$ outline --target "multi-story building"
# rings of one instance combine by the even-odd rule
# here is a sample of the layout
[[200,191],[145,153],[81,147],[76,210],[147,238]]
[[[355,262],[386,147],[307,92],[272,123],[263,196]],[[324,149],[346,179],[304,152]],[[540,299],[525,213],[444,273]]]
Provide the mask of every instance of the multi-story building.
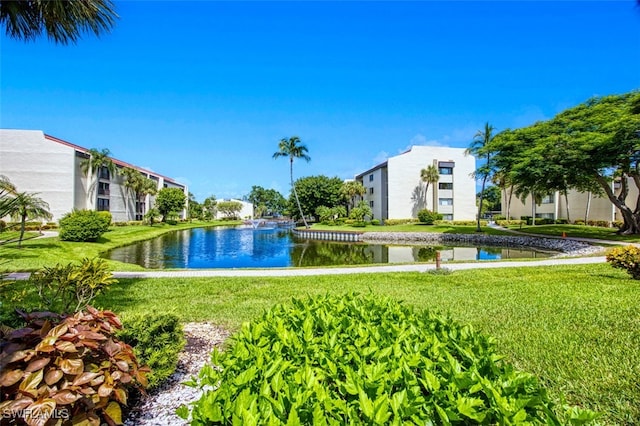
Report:
[[[510,187],[502,193],[501,213],[505,216],[509,215],[512,219],[519,219],[526,216],[548,219],[563,219],[573,222],[577,220],[590,221],[601,221],[610,222],[623,220],[620,212],[606,196],[595,195],[588,192],[579,192],[575,190],[569,190],[566,195],[558,191],[539,197],[540,204],[533,204],[531,195],[522,200],[512,194],[509,201]],[[639,190],[631,178],[628,182],[629,193],[627,197],[627,201],[631,207],[635,209],[635,202],[638,198]],[[611,189],[617,196],[620,192],[620,182],[611,182]]]
[[[7,176],[20,192],[37,193],[39,197],[48,203],[55,222],[74,209],[87,209],[111,212],[114,222],[141,220],[144,215],[154,204],[154,196],[147,195],[139,200],[124,187],[124,178],[118,173],[113,174],[106,168],[101,168],[95,177],[88,176],[82,169],[83,161],[89,158],[88,149],[54,137],[37,130],[18,130],[0,129],[0,175]],[[154,172],[111,158],[118,171],[125,167],[133,168],[155,183],[158,190],[165,188],[179,188],[188,196],[187,186]],[[181,213],[182,218],[186,217],[186,208]]]
[[[384,162],[356,176],[356,180],[363,184],[366,190],[363,198],[372,209],[374,218],[381,219],[399,219],[416,218],[420,210],[427,209],[441,213],[444,220],[475,220],[475,204],[476,184],[472,175],[475,170],[475,157],[464,154],[466,149],[434,146],[412,146],[409,150],[396,156],[390,157]],[[426,185],[421,178],[421,170],[431,165],[437,166],[439,173],[439,179],[437,183],[429,185],[425,192]]]

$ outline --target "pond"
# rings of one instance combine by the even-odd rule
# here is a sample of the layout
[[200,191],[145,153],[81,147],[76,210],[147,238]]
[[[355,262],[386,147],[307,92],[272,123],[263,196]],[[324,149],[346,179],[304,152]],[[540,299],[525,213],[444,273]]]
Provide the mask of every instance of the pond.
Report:
[[326,266],[426,262],[433,262],[439,250],[443,262],[452,261],[497,260],[504,259],[548,257],[555,253],[528,248],[479,247],[458,244],[454,247],[446,246],[389,245],[364,243],[349,243],[301,239],[294,236],[290,230],[280,228],[219,227],[190,229],[169,233],[154,239],[115,249],[102,256],[112,260],[136,264],[151,269],[190,268],[253,268]]

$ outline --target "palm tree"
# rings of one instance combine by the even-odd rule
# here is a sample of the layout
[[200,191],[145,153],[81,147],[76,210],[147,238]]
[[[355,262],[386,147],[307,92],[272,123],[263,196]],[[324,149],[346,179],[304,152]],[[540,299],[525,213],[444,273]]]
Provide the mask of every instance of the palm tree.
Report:
[[5,26],[6,34],[12,38],[25,41],[33,41],[44,32],[48,37],[56,43],[65,44],[69,42],[75,43],[80,37],[82,33],[91,32],[98,36],[112,28],[118,16],[115,11],[115,5],[109,0],[21,0],[13,1],[1,0],[0,5],[0,24]]
[[474,139],[470,145],[465,151],[465,155],[473,155],[481,158],[485,160],[485,164],[479,167],[472,175],[476,179],[481,178],[482,182],[478,205],[477,224],[476,232],[481,232],[480,222],[481,218],[483,196],[487,180],[491,177],[494,168],[493,165],[492,156],[493,152],[491,151],[490,144],[494,137],[493,132],[495,128],[487,122],[484,127],[484,130],[480,130],[474,135]]
[[279,150],[273,154],[273,158],[276,159],[282,157],[288,157],[290,164],[290,176],[291,184],[295,199],[304,224],[305,228],[309,228],[301,208],[293,178],[293,163],[294,159],[299,158],[306,160],[307,162],[311,159],[307,154],[308,150],[306,146],[303,144],[298,136],[291,136],[293,137],[281,139],[279,143]]
[[340,193],[343,198],[347,201],[349,209],[355,207],[355,197],[360,195],[360,197],[364,196],[366,192],[366,188],[360,182],[356,181],[345,181],[340,189]]
[[[426,185],[424,190],[425,198],[425,208],[427,208],[427,199],[426,199],[429,186],[431,184],[435,185],[439,179],[439,171],[437,167],[432,164],[426,168],[421,170],[420,175],[421,181],[427,184]],[[435,203],[432,210],[435,211]]]
[[15,195],[16,202],[11,210],[10,214],[14,220],[19,220],[21,224],[19,240],[18,246],[20,247],[24,236],[26,219],[51,219],[52,215],[49,211],[49,205],[40,198],[36,197],[37,194],[23,192]]
[[95,207],[95,198],[94,193],[97,183],[99,170],[104,167],[110,172],[110,176],[114,176],[118,169],[109,156],[111,152],[107,149],[103,149],[99,151],[93,148],[88,151],[89,157],[82,160],[80,165],[82,171],[86,174],[88,183],[87,200],[90,209]]
[[0,175],[0,218],[10,215],[12,207],[16,202],[15,196],[16,188],[5,175]]
[[[124,183],[123,185],[127,193],[127,199],[125,203],[125,210],[128,203],[128,199],[133,195],[134,200],[139,203],[148,195],[154,195],[157,191],[157,186],[154,181],[146,177],[141,173],[139,171],[129,167],[125,167],[120,172],[124,179]],[[146,212],[141,212],[139,213],[143,214]]]

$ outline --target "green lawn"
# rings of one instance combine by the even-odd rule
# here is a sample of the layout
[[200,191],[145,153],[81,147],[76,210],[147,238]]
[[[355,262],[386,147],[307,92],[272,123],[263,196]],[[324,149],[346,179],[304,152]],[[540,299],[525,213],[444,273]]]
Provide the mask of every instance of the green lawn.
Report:
[[152,279],[123,280],[97,301],[97,305],[124,314],[151,312],[158,309],[176,313],[183,321],[210,321],[236,330],[242,322],[257,317],[261,312],[277,303],[289,301],[291,297],[322,293],[371,292],[390,296],[420,308],[432,309],[449,314],[458,321],[472,324],[479,330],[496,338],[500,352],[519,368],[536,374],[548,385],[553,395],[565,394],[568,402],[601,411],[607,424],[631,424],[640,420],[640,310],[640,282],[631,280],[626,274],[601,263],[596,265],[461,271],[446,275],[435,275],[423,273],[377,274],[308,277]]
[[[202,222],[180,223],[176,225],[158,224],[152,226],[133,226],[113,227],[96,242],[71,242],[61,241],[56,237],[37,239],[31,239],[23,241],[22,248],[18,248],[16,243],[0,245],[0,272],[25,271],[31,271],[61,263],[66,263],[78,261],[86,257],[93,258],[108,250],[141,241],[154,238],[165,233],[183,229],[223,225],[236,225],[241,222],[219,221],[213,222]],[[114,270],[143,270],[141,266],[115,261],[108,261]],[[0,240],[5,240],[4,236],[10,233],[1,233]]]
[[640,236],[637,235],[627,236],[616,234],[617,228],[609,228],[589,226],[579,225],[554,225],[524,225],[521,227],[517,225],[513,225],[508,228],[532,234],[558,236],[562,236],[564,231],[567,237],[589,238],[627,242],[640,242]]

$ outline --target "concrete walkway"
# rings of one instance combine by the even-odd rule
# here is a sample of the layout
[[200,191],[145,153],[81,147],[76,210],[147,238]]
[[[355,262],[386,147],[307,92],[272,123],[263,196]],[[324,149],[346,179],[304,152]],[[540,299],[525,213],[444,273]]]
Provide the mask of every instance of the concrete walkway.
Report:
[[[333,275],[377,273],[404,272],[424,272],[437,269],[435,264],[407,264],[401,265],[366,266],[359,267],[337,268],[270,269],[204,269],[198,270],[194,269],[167,271],[121,272],[114,272],[114,278],[156,278],[199,277],[275,277]],[[443,263],[441,267],[454,271],[472,269],[548,266],[605,263],[605,257],[593,257],[549,259],[537,261],[495,261],[464,263]]]

